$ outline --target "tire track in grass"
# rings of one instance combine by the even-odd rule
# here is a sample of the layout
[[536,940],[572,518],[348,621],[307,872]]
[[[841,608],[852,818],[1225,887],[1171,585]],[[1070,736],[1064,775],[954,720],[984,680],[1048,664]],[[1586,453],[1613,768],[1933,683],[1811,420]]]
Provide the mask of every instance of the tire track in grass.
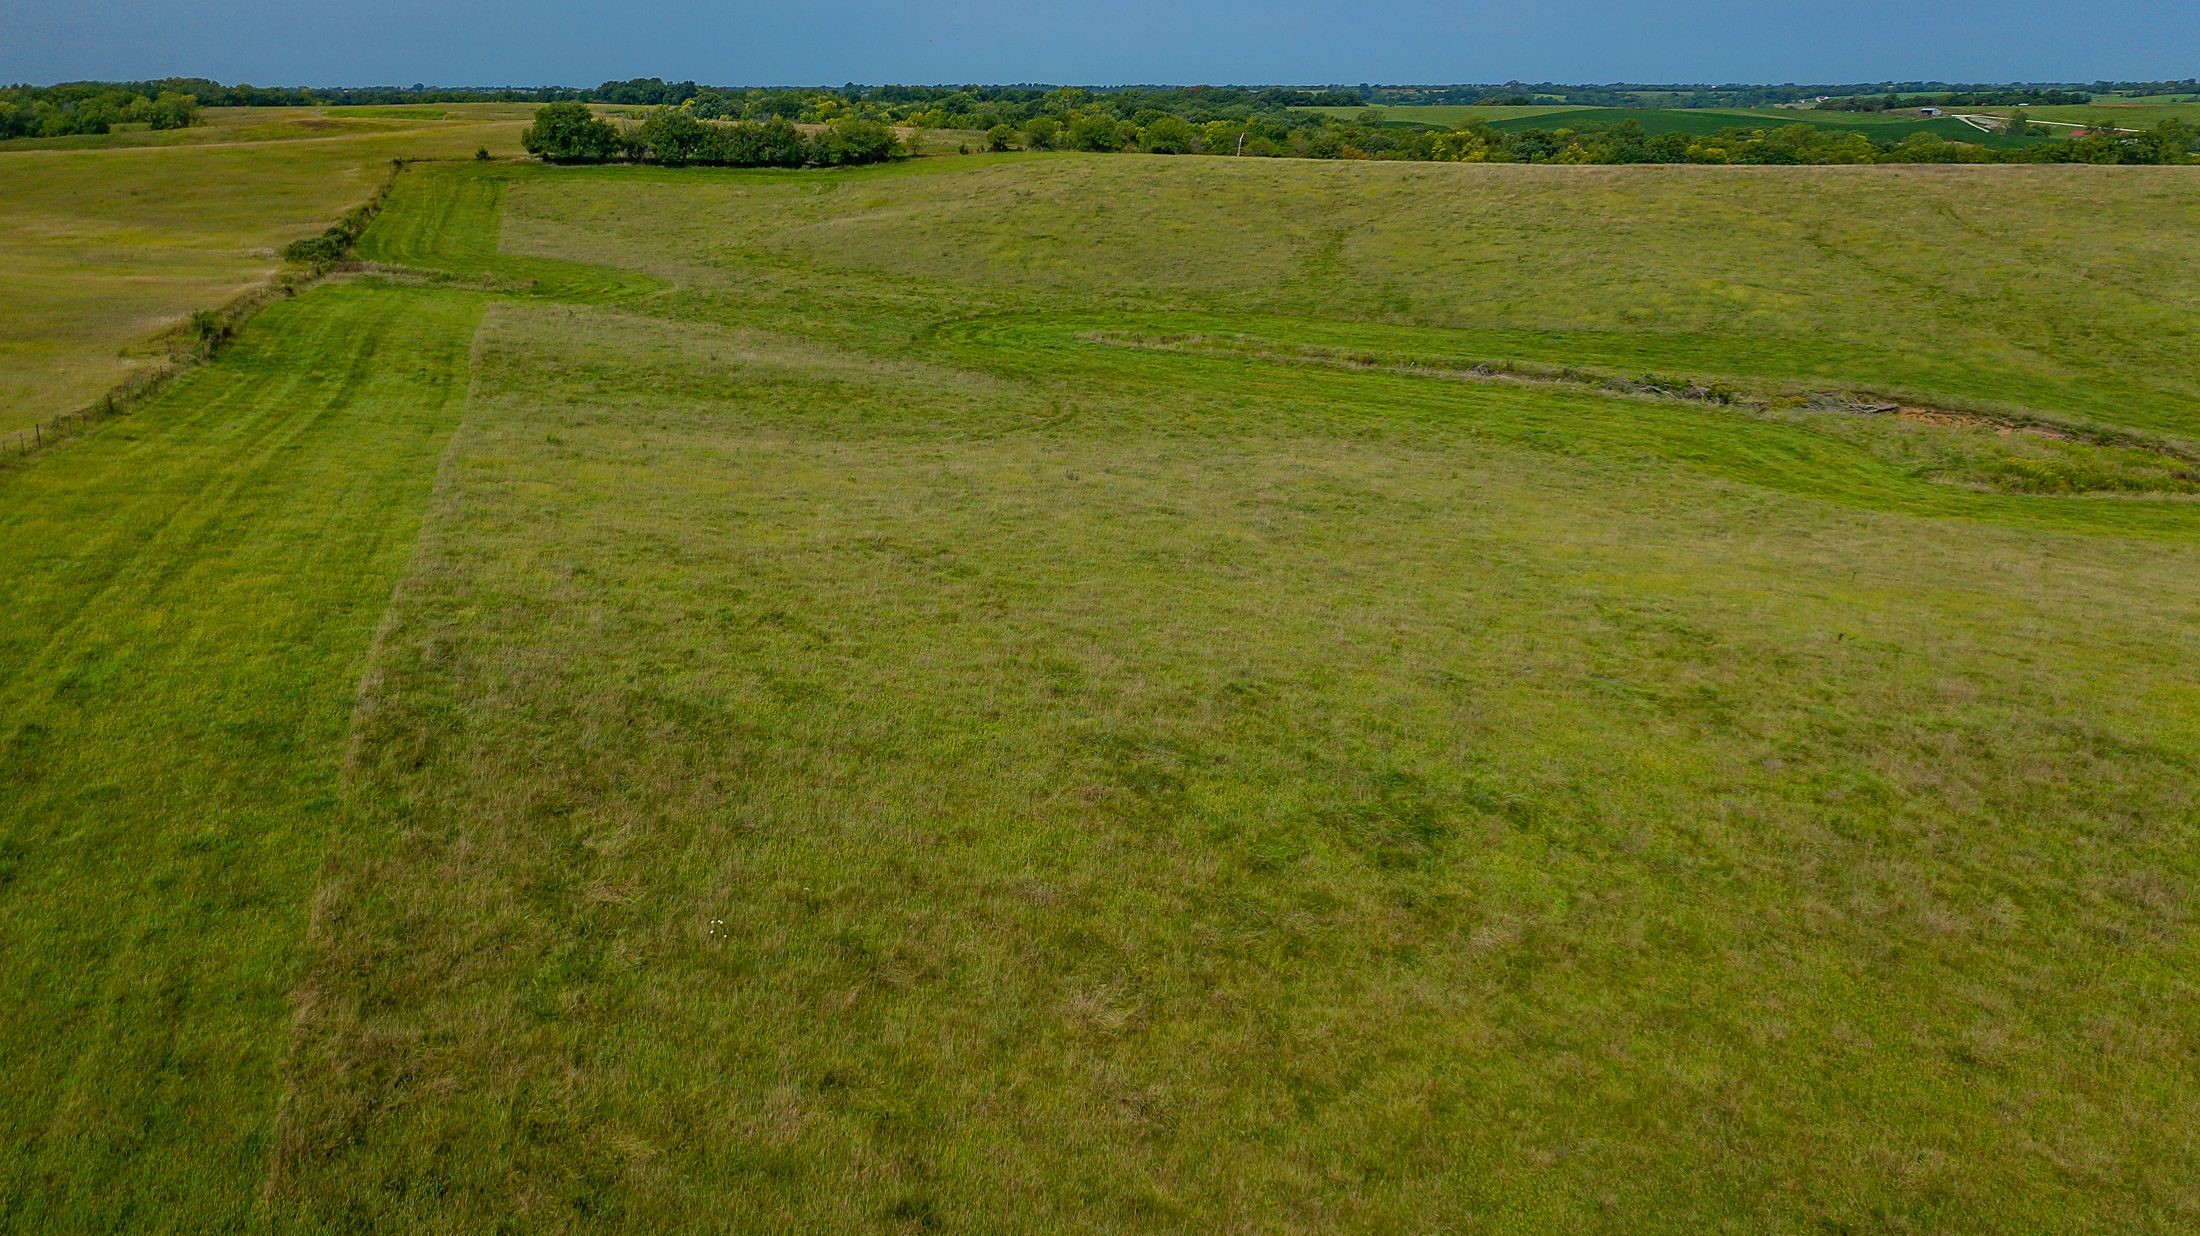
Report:
[[0,684],[0,953],[0,1054],[0,1230],[229,1229],[247,1224],[270,1142],[280,1053],[299,964],[300,930],[331,813],[354,686],[385,601],[416,537],[437,461],[462,409],[468,350],[483,298],[446,289],[329,285],[266,311],[232,353],[186,378],[111,431],[0,477],[0,593],[15,599]]
[[[364,337],[333,388],[328,375],[294,363],[294,357],[321,355],[333,328],[350,323],[350,315],[330,315],[332,321],[315,324],[310,338],[300,330],[284,333],[284,355],[270,365],[266,356],[247,359],[230,379],[211,383],[182,420],[139,439],[129,468],[140,478],[126,498],[137,506],[135,515],[103,519],[101,528],[81,531],[108,541],[97,545],[58,533],[46,539],[54,564],[78,579],[39,595],[37,615],[23,596],[25,623],[10,634],[21,640],[44,639],[35,653],[16,651],[0,674],[0,687],[85,651],[84,629],[103,613],[159,592],[198,562],[251,504],[244,492],[263,479],[281,455],[298,450],[367,378],[361,366],[378,351],[374,335]],[[36,508],[58,510],[69,500],[47,493]],[[117,495],[96,492],[68,497],[97,503]]]

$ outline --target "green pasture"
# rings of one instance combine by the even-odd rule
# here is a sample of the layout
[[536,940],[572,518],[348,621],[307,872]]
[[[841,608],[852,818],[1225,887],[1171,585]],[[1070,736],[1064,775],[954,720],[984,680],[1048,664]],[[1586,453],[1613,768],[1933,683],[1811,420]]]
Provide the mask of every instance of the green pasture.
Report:
[[[1016,154],[827,173],[443,163],[407,170],[360,248],[385,273],[318,286],[256,318],[237,347],[128,416],[0,469],[0,576],[19,605],[0,665],[0,1221],[5,1230],[618,1231],[2180,1230],[2200,1216],[2194,889],[2200,886],[2200,476],[2192,169],[2065,167],[1588,168]],[[1637,397],[1599,383],[1652,376],[1743,391],[1765,407]],[[1894,398],[1976,420],[1962,427],[1855,414],[1808,395]]]
[[2031,107],[2021,109],[2003,108],[1968,109],[1980,114],[2005,116],[2017,110],[2032,119],[2063,122],[2091,127],[2112,127],[2135,130],[2149,129],[2165,121],[2174,120],[2200,126],[2200,102],[2175,100],[2170,98],[2154,100],[2120,100],[2103,98],[2092,104]]

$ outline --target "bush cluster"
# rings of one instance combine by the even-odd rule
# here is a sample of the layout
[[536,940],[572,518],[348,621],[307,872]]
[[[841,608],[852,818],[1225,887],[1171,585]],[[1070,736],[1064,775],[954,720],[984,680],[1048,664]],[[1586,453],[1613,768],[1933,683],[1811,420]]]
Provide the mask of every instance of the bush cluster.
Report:
[[786,167],[851,165],[887,161],[906,153],[893,130],[881,122],[845,116],[808,135],[783,116],[731,122],[698,116],[694,108],[660,107],[638,125],[620,126],[595,115],[585,103],[557,102],[543,106],[521,138],[524,149],[550,162],[571,163],[627,161],[676,166]]
[[[378,213],[389,190],[389,183],[385,182],[383,188],[369,201],[350,211],[321,234],[291,243],[282,249],[282,256],[287,261],[308,266],[322,272],[344,260]],[[402,159],[392,162],[392,176],[403,167]]]

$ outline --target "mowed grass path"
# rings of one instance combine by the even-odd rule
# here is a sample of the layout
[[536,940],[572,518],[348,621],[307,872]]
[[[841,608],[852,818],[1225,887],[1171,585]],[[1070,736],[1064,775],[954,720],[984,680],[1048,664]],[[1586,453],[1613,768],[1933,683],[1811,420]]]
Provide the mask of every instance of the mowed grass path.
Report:
[[[1944,483],[1857,424],[1105,344],[1092,333],[1234,332],[1272,342],[1898,388],[2182,437],[2196,380],[2172,257],[2197,247],[2185,182],[2089,169],[1691,174],[1702,169],[1458,169],[1066,157],[953,160],[830,175],[458,166],[408,173],[362,252],[497,291],[363,284],[320,290],[254,325],[246,348],[164,399],[186,460],[261,456],[229,421],[334,400],[325,461],[251,471],[271,486],[173,503],[229,530],[130,557],[116,588],[40,595],[6,707],[11,796],[0,924],[52,956],[15,975],[6,1224],[368,1230],[2177,1229],[2196,1216],[2193,1059],[2200,574],[2190,500],[2035,496]],[[118,545],[147,462],[129,454],[125,420],[0,480],[6,510],[110,478],[60,535],[7,542],[5,569],[45,579],[28,545]],[[2085,277],[2050,286],[1983,236],[2065,248]],[[126,625],[204,596],[214,643]],[[330,471],[388,497],[375,519],[325,509]],[[237,570],[245,537],[332,569]],[[336,371],[393,385],[346,401],[304,376]],[[450,430],[393,451],[383,417]],[[239,837],[192,810],[266,813]],[[2056,208],[2084,199],[2111,226],[2066,224]],[[1930,332],[1886,313],[1894,299],[1930,308]],[[68,726],[135,744],[61,743]]]
[[237,349],[127,418],[25,465],[0,469],[0,588],[10,615],[0,629],[0,1022],[0,1226],[10,1230],[218,1230],[250,1214],[271,1145],[282,1037],[299,981],[298,943],[336,803],[339,760],[368,641],[411,549],[436,462],[459,414],[478,303],[465,296],[388,287],[326,287],[268,310]]

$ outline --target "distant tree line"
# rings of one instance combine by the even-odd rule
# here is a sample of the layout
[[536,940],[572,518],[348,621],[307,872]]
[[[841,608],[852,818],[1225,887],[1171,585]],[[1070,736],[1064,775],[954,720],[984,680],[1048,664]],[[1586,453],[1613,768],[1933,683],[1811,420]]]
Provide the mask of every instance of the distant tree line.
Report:
[[[1979,144],[1914,135],[1895,142],[1820,130],[1807,136],[1774,126],[1741,127],[1706,136],[1647,135],[1618,123],[1507,133],[1470,125],[1453,131],[1383,126],[1373,114],[1341,119],[1318,111],[1371,104],[1564,102],[1581,105],[1689,107],[1814,102],[1844,110],[1873,110],[1928,99],[1956,107],[2065,102],[2113,92],[2166,94],[2200,89],[2197,82],[2025,83],[1969,87],[1932,82],[1759,86],[1504,84],[1497,86],[1127,87],[1096,89],[1028,84],[986,86],[715,87],[652,77],[603,82],[597,87],[476,90],[425,87],[265,88],[184,78],[128,83],[82,83],[0,89],[0,135],[94,132],[134,119],[166,127],[191,123],[201,106],[315,104],[329,105],[502,100],[569,105],[538,139],[544,157],[572,161],[612,159],[749,166],[832,165],[894,157],[893,127],[981,132],[989,148],[1320,157],[1558,162],[2156,161],[2172,157],[2177,133],[2100,135],[1990,151]],[[639,123],[618,124],[586,113],[586,102],[649,109]]]
[[[1804,124],[1730,127],[1711,134],[1648,133],[1632,119],[1547,129],[1502,130],[1475,119],[1448,130],[1386,126],[1372,113],[1345,120],[1307,112],[1255,112],[1200,121],[1146,106],[1124,117],[1101,94],[1057,88],[1034,101],[1041,110],[1016,124],[1004,118],[984,128],[984,145],[991,150],[1068,150],[1108,153],[1555,164],[1801,164],[2057,162],[2151,164],[2193,162],[2200,131],[2183,121],[2169,120],[2146,132],[2095,134],[2007,147],[1990,147],[1922,131],[1887,141],[1859,131]],[[806,136],[789,118],[752,107],[717,107],[700,93],[677,105],[654,106],[638,124],[614,124],[577,101],[544,106],[522,140],[530,152],[557,162],[639,161],[668,165],[829,166],[880,161],[906,153],[887,124],[843,107],[805,113],[829,118]],[[921,111],[907,120],[924,124],[932,115]]]
[[1270,114],[1283,123],[1315,123],[1316,119],[1292,113],[1292,107],[1358,106],[1358,96],[1346,92],[1281,88],[1195,87],[1126,87],[1106,89],[1039,86],[864,86],[852,84],[837,88],[722,88],[648,78],[605,84],[590,92],[591,102],[681,107],[705,119],[763,119],[775,116],[806,123],[827,123],[848,116],[933,129],[986,130],[1003,123],[1018,126],[1044,115],[1063,123],[1073,113],[1101,113],[1124,121],[1167,114],[1195,123]]
[[[423,84],[357,87],[268,87],[178,77],[132,82],[82,82],[0,89],[21,114],[47,102],[57,114],[85,113],[89,127],[67,131],[95,131],[101,117],[120,115],[128,98],[190,97],[198,107],[388,105],[410,103],[575,101],[633,106],[682,107],[704,120],[760,120],[777,117],[801,123],[827,123],[848,115],[886,123],[982,131],[1079,110],[1144,125],[1141,116],[1173,115],[1193,125],[1261,116],[1290,128],[1312,122],[1294,108],[1428,105],[1561,103],[1576,106],[1688,108],[1758,106],[1829,101],[1821,106],[1860,111],[1911,105],[2004,106],[2022,103],[2083,102],[2102,94],[2200,94],[2200,81],[1964,84],[1917,82],[1764,85],[1507,83],[1470,85],[1182,86],[1067,87],[1044,85],[844,85],[837,87],[725,87],[648,77],[604,82],[594,87],[432,87]],[[14,133],[44,131],[18,118]]]
[[1999,149],[1916,131],[1898,140],[1879,140],[1861,132],[1805,124],[1729,128],[1705,135],[1674,133],[1650,135],[1634,120],[1550,129],[1500,130],[1479,119],[1448,130],[1390,127],[1361,119],[1286,126],[1267,116],[1193,126],[1175,117],[1159,116],[1143,124],[1086,113],[1062,123],[1043,115],[1020,127],[997,126],[986,135],[991,149],[1133,150],[1166,154],[1552,164],[1796,164],[2052,162],[2150,164],[2193,162],[2200,129],[2173,119],[2143,133],[2101,133]]
[[199,102],[193,95],[144,83],[121,85],[82,83],[42,88],[15,86],[0,88],[0,139],[37,136],[45,137],[108,133],[117,125],[142,122],[154,129],[186,128],[199,122]]
[[2075,105],[2091,103],[2095,96],[2091,92],[2059,89],[2013,89],[1906,95],[1892,92],[1877,96],[1861,95],[1829,99],[1818,105],[1819,109],[1871,113],[1927,106],[1952,107],[1999,107],[2033,105]]
[[1958,106],[1997,105],[1971,96],[2007,97],[2006,105],[2045,101],[2035,95],[2054,95],[2056,102],[2084,103],[2099,95],[2170,95],[2200,92],[2200,79],[2176,81],[2099,81],[2091,83],[2018,83],[1970,84],[1927,81],[1759,85],[1755,84],[1619,83],[1603,85],[1509,82],[1496,85],[1371,85],[1330,88],[1372,105],[1512,105],[1532,103],[1561,103],[1574,106],[1678,108],[1682,109],[1751,107],[1833,100],[1945,95],[1956,96]]
[[616,124],[594,114],[586,104],[568,101],[544,105],[521,136],[524,149],[548,161],[564,163],[646,162],[669,166],[788,167],[850,165],[883,162],[907,153],[891,126],[857,116],[843,116],[807,134],[784,116],[728,121],[700,117],[689,107],[658,107],[639,124]]

